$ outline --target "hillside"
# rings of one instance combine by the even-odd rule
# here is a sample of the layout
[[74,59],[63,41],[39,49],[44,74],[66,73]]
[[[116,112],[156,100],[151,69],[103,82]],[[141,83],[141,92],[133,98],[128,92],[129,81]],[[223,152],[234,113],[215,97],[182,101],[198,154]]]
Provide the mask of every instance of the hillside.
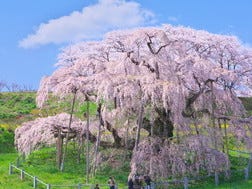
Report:
[[14,132],[15,128],[23,122],[33,119],[34,119],[34,114],[33,116],[32,111],[36,108],[35,99],[35,95],[37,95],[33,92],[27,92],[13,93],[8,92],[4,93],[0,93],[0,153],[7,152],[11,152],[15,151],[14,148]]
[[24,117],[25,118],[30,117],[32,114],[32,110],[36,109],[35,98],[36,93],[32,92],[13,93],[7,92],[5,93],[0,93],[0,124],[7,123],[11,123],[15,125],[25,121]]
[[[69,113],[71,109],[71,98],[66,98],[64,102],[60,101],[57,98],[53,97],[50,98],[44,108],[40,109],[36,107],[36,103],[35,100],[36,96],[36,92],[2,92],[0,95],[0,153],[5,152],[11,152],[15,151],[14,148],[14,132],[16,128],[24,122],[34,120],[39,117],[45,117],[58,114],[58,113],[65,112]],[[74,112],[75,116],[80,118],[83,117],[83,113],[86,109],[86,104],[81,104],[77,101],[75,105],[75,110]],[[96,111],[96,105],[92,103],[90,113],[95,115]]]

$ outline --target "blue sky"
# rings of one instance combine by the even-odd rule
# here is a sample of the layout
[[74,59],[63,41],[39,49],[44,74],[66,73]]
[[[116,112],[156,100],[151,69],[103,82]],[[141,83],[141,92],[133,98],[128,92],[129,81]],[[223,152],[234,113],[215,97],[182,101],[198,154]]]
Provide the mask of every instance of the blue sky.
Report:
[[4,81],[8,83],[16,83],[20,85],[25,85],[37,89],[41,78],[46,75],[49,75],[56,69],[54,65],[57,60],[57,56],[61,48],[67,45],[83,40],[91,40],[101,38],[105,32],[115,29],[120,29],[144,26],[159,26],[164,23],[187,26],[197,29],[202,29],[213,33],[224,34],[230,34],[238,36],[245,45],[252,46],[252,0],[246,0],[172,0],[136,0],[132,1],[120,0],[18,0],[9,0],[7,1],[2,1],[0,7],[0,66],[0,81]]

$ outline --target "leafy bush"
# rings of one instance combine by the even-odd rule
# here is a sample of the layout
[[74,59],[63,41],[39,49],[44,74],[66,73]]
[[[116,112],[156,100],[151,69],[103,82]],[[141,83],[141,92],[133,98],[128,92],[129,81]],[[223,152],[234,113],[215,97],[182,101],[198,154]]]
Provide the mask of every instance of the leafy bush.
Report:
[[252,115],[252,97],[240,97],[240,99],[242,102],[245,108],[248,112],[249,115]]
[[4,128],[1,128],[0,126],[0,153],[8,153],[13,152],[15,151],[14,144],[14,132],[12,130],[8,130]]

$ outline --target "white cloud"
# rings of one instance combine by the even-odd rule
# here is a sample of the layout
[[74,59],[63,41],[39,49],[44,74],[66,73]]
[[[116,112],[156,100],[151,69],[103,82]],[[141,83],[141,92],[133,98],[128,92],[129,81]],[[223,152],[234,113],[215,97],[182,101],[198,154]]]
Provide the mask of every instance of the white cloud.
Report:
[[28,48],[36,46],[43,45],[51,43],[57,44],[69,42],[76,42],[82,40],[88,40],[96,38],[100,38],[106,32],[110,30],[117,29],[123,29],[141,26],[153,23],[155,15],[150,11],[143,9],[139,3],[133,2],[129,2],[122,0],[100,0],[97,4],[86,7],[83,8],[81,12],[76,11],[71,13],[70,15],[61,17],[57,19],[50,20],[46,23],[42,23],[34,33],[29,35],[25,38],[19,41],[19,46],[24,48]]
[[247,48],[251,49],[252,51],[252,44],[250,43],[243,43],[243,45]]
[[170,16],[169,15],[168,20],[174,22],[178,22],[180,20],[176,17],[174,16]]

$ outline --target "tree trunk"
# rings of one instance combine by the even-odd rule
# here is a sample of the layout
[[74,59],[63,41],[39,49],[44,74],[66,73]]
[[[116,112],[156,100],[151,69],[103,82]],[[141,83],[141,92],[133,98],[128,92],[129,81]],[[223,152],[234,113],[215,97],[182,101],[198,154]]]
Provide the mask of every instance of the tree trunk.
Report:
[[62,154],[63,149],[62,151],[63,145],[63,137],[61,135],[61,127],[58,131],[57,144],[57,156],[56,160],[58,169],[60,169],[62,161],[62,157],[63,153]]
[[[154,109],[156,114],[157,114],[155,118],[153,118],[153,125],[155,125],[155,128],[152,127],[151,120],[145,117],[143,119],[142,128],[143,128],[148,131],[150,137],[152,131],[152,135],[153,137],[156,136],[165,139],[170,138],[168,139],[172,139],[174,134],[174,127],[172,122],[170,119],[170,112],[165,110],[164,108],[160,109],[156,107]],[[153,131],[150,130],[153,129]]]
[[118,148],[122,147],[121,140],[122,142],[122,139],[118,134],[117,130],[114,128],[112,126],[108,121],[105,121],[105,123],[107,130],[111,132],[114,139],[114,147]]
[[77,90],[74,91],[74,96],[72,102],[70,117],[69,121],[68,130],[66,136],[66,138],[64,150],[62,158],[61,167],[60,165],[60,170],[63,171],[64,169],[64,164],[67,152],[67,148],[69,137],[69,135],[71,127],[73,113],[75,104]]
[[[95,158],[94,162],[93,175],[97,174],[96,173],[97,164],[97,160],[98,152],[100,144],[101,132],[101,121],[100,121],[98,126],[98,130],[96,143],[95,148],[95,153],[94,158]],[[98,112],[99,120],[101,120],[101,113],[100,115],[101,104],[99,104],[97,111]]]
[[97,111],[99,115],[99,121],[101,125],[102,126],[106,127],[107,130],[111,132],[114,139],[114,144],[112,145],[118,148],[123,146],[121,144],[122,139],[118,134],[117,130],[113,128],[111,124],[107,121],[106,120],[104,121],[101,114],[101,104],[99,104],[99,109],[98,107]]

